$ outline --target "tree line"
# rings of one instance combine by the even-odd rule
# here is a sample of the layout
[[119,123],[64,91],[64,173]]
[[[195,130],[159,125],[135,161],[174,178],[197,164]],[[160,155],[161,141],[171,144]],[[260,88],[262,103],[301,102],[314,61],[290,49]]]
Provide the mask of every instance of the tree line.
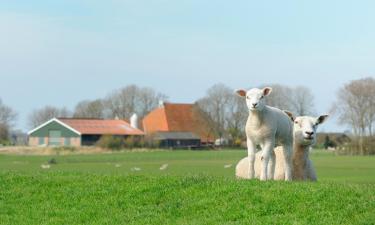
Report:
[[142,118],[156,107],[157,107],[160,101],[167,101],[168,97],[165,95],[151,88],[144,88],[134,85],[130,85],[123,88],[113,91],[103,98],[92,100],[83,100],[76,105],[73,111],[68,110],[65,106],[61,108],[53,106],[48,106],[32,111],[28,118],[28,124],[30,128],[36,127],[52,118],[72,117],[75,118],[100,118],[105,119],[112,118],[117,118],[127,120],[135,113],[141,118]]
[[332,113],[337,115],[340,123],[345,124],[351,128],[353,141],[343,148],[345,153],[366,155],[367,154],[375,154],[375,140],[374,135],[375,129],[375,79],[370,77],[352,81],[341,88],[340,89],[337,94],[337,99],[332,108]]
[[[103,98],[80,101],[72,111],[64,107],[46,106],[31,112],[28,118],[29,128],[33,128],[55,117],[94,118],[116,118],[128,120],[135,112],[141,119],[155,108],[162,101],[168,101],[168,96],[151,88],[130,85],[111,92]],[[375,79],[371,77],[352,81],[344,85],[337,93],[336,100],[332,106],[331,114],[337,115],[340,124],[345,124],[351,128],[353,141],[350,146],[346,146],[350,153],[357,154],[370,154],[375,153],[374,135],[375,121]],[[212,134],[219,139],[230,140],[232,144],[239,144],[244,138],[244,129],[248,115],[248,111],[245,102],[234,94],[234,89],[224,84],[215,84],[206,91],[205,95],[196,101],[196,105],[200,112],[206,126],[210,127]],[[276,84],[266,84],[261,86],[269,86],[273,88],[273,94],[267,98],[267,104],[285,110],[293,112],[296,116],[305,115],[315,115],[314,95],[310,89],[304,86],[298,86],[294,87]],[[0,100],[0,140],[7,140],[9,132],[17,117],[17,113]]]

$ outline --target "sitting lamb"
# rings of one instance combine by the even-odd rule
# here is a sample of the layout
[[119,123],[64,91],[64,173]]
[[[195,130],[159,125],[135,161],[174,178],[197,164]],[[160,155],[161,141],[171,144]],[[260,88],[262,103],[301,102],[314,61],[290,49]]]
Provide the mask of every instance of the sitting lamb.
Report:
[[[327,119],[328,115],[323,115],[317,118],[304,116],[302,117],[297,117],[294,121],[294,134],[293,155],[292,159],[293,163],[293,180],[302,180],[317,181],[316,173],[312,162],[309,158],[309,154],[311,146],[315,144],[316,138],[316,134],[317,126],[323,123]],[[275,180],[284,180],[285,168],[283,160],[283,151],[282,147],[277,147],[272,155],[272,161],[276,159],[275,168]],[[248,156],[239,162],[236,167],[236,177],[245,179],[249,179],[248,173],[248,169],[249,163]],[[261,154],[257,152],[255,163],[255,175],[258,179],[260,177],[261,165]]]

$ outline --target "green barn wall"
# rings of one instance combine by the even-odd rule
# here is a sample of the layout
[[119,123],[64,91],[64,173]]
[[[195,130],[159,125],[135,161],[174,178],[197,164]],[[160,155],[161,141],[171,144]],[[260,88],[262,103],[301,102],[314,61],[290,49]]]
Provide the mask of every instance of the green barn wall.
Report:
[[30,137],[48,137],[49,135],[49,131],[52,130],[57,130],[61,131],[61,136],[64,137],[74,138],[75,137],[80,137],[80,135],[79,135],[67,128],[63,126],[55,121],[52,121],[52,122],[41,128],[37,130],[30,134]]

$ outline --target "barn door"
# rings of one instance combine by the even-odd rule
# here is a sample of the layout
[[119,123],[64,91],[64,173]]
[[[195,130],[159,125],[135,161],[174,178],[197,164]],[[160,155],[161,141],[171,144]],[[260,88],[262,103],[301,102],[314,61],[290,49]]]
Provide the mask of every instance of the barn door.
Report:
[[61,145],[61,131],[55,130],[50,130],[49,133],[49,140],[48,145],[51,146],[57,146]]

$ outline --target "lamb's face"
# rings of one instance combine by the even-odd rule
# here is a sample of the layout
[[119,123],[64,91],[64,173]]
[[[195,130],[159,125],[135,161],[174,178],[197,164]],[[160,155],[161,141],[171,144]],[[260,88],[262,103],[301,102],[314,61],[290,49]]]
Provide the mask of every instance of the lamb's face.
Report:
[[308,145],[314,145],[316,141],[316,137],[317,129],[318,125],[322,124],[326,119],[329,115],[323,115],[319,117],[318,118],[306,116],[298,117],[294,120],[294,138],[296,143],[307,146]]
[[248,91],[240,90],[236,91],[239,96],[244,97],[246,98],[246,102],[247,106],[250,111],[262,111],[266,104],[265,103],[265,97],[269,95],[271,93],[272,89],[267,87],[268,88],[261,89],[255,88]]

